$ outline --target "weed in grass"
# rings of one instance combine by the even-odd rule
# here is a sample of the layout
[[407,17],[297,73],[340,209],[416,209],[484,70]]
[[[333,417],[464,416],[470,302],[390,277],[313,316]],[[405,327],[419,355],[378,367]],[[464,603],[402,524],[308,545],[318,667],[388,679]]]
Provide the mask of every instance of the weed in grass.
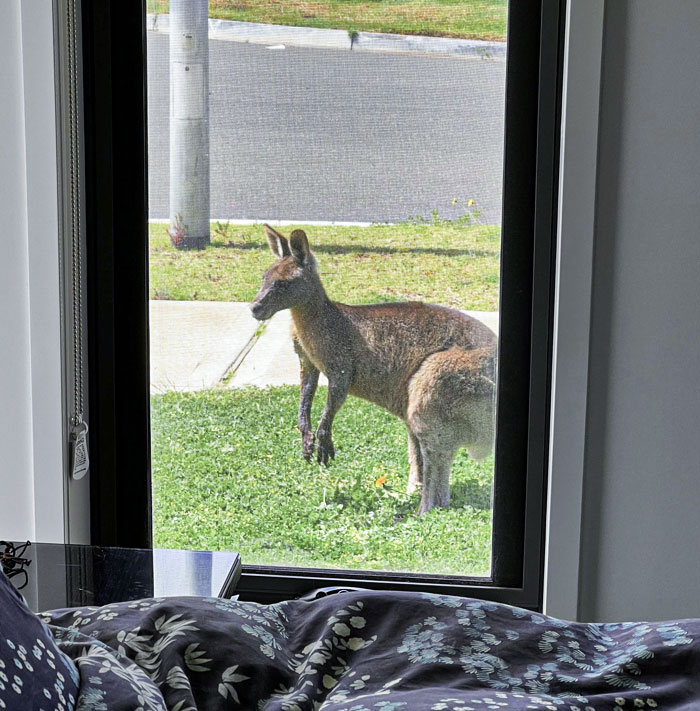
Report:
[[152,300],[171,300],[171,296],[169,291],[160,288],[156,288],[152,290],[151,297]]
[[[476,207],[473,199],[469,199],[466,204],[468,209],[458,216],[454,218],[445,218],[441,217],[437,209],[432,210],[430,218],[427,218],[422,215],[412,216],[408,218],[407,223],[415,225],[449,226],[462,227],[479,224],[479,221],[482,214],[480,208]],[[452,204],[457,205],[460,201],[453,197]]]

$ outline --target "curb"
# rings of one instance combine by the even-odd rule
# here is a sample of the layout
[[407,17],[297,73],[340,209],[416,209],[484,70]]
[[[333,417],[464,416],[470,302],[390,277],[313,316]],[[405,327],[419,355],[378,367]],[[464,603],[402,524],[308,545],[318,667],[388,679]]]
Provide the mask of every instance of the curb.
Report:
[[469,40],[411,35],[402,35],[383,33],[358,32],[350,48],[354,51],[398,53],[415,53],[427,55],[438,55],[477,58],[487,60],[505,60],[506,54],[506,43],[477,40]]
[[[504,61],[506,56],[506,42],[500,42],[366,32],[358,32],[352,38],[346,30],[340,30],[274,25],[215,19],[209,18],[209,39],[276,46],[280,45],[310,48],[337,49],[366,52],[402,53],[473,58]],[[169,33],[169,14],[146,14],[146,30],[154,32]]]

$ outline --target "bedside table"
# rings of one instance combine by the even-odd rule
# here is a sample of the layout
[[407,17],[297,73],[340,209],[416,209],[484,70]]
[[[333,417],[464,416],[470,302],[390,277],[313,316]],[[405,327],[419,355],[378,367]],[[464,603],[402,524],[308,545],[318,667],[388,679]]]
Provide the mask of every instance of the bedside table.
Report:
[[[241,558],[236,552],[190,551],[166,549],[139,549],[62,544],[32,543],[21,556],[32,561],[27,567],[27,585],[20,590],[33,611],[78,606],[100,606],[110,603],[152,597],[180,596],[229,597],[233,595],[241,573]],[[17,587],[24,582],[24,575],[18,575],[11,580]]]

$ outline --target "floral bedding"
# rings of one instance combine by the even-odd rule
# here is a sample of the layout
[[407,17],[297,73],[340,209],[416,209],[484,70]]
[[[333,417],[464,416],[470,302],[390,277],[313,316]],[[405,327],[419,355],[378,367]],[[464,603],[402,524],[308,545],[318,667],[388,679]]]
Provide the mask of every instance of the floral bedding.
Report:
[[58,649],[51,633],[37,616],[30,611],[21,595],[2,571],[0,565],[0,711],[73,711],[77,695],[79,677],[77,669],[71,660]]
[[77,706],[82,711],[99,710],[180,711],[234,709],[253,711],[543,711],[636,711],[642,709],[673,711],[700,709],[700,620],[659,623],[592,624],[570,623],[509,606],[471,599],[425,594],[366,591],[335,594],[314,601],[292,600],[268,606],[213,598],[162,598],[43,613],[61,649],[75,661],[81,678]]

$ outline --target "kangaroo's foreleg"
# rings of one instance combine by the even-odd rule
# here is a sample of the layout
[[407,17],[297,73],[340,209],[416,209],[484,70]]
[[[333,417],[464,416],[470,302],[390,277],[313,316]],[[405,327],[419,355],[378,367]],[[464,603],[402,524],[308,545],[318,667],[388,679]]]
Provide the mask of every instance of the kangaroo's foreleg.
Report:
[[319,371],[311,364],[302,362],[300,367],[301,387],[298,425],[302,438],[302,454],[306,460],[310,460],[313,454],[315,439],[311,424],[311,408],[314,396],[317,388],[319,377]]
[[302,454],[307,461],[311,459],[314,449],[315,438],[311,425],[311,407],[318,383],[319,377],[319,371],[308,358],[295,337],[293,341],[295,350],[299,358],[300,366],[300,401],[298,419],[298,425],[302,438]]
[[348,377],[332,377],[329,373],[328,397],[319,424],[316,434],[317,448],[317,459],[319,463],[328,464],[329,460],[335,457],[335,453],[332,438],[332,424],[335,416],[347,397],[350,383]]

